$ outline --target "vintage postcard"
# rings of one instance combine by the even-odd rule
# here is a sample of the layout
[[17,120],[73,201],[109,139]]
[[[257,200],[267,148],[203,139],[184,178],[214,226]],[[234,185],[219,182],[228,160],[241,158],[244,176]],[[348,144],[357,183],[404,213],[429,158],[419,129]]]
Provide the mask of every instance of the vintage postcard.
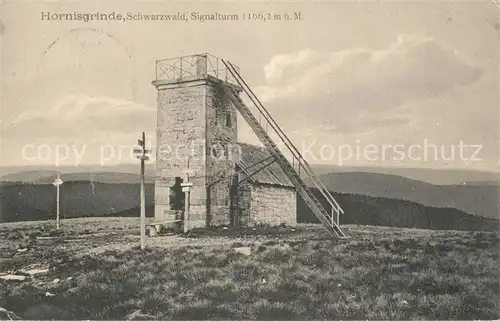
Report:
[[221,320],[500,320],[499,101],[500,1],[480,1],[124,1],[37,1],[3,0],[0,4],[0,120],[1,124],[0,201],[0,320]]

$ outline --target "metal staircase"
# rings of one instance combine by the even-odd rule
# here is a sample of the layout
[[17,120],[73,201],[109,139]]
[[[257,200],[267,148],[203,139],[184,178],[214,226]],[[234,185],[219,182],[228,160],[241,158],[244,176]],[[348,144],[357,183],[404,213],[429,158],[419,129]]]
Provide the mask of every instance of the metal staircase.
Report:
[[[233,65],[229,62],[222,60],[225,66],[240,88],[237,88],[225,82],[220,82],[221,87],[225,94],[232,102],[260,140],[275,159],[289,179],[294,185],[297,191],[331,236],[343,238],[347,237],[339,225],[339,215],[345,213],[318,177],[313,172],[308,164],[296,148],[267,111]],[[292,163],[287,159],[273,141],[267,132],[269,126],[292,155]],[[327,201],[329,205],[329,209],[325,208],[301,176],[301,172],[320,192]],[[252,102],[254,106],[258,111],[260,121],[255,117],[245,103],[241,100],[238,90],[243,90]],[[265,130],[261,123],[262,117],[266,123]]]

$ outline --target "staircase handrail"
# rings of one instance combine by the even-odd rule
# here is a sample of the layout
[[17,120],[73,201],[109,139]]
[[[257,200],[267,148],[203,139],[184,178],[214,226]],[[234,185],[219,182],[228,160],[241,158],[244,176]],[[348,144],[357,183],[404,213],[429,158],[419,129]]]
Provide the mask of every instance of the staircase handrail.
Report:
[[252,101],[260,113],[266,117],[266,119],[274,130],[292,153],[292,156],[296,158],[299,163],[304,169],[312,180],[313,183],[326,199],[334,210],[343,214],[344,212],[338,203],[321,181],[314,173],[307,162],[289,139],[266,109],[234,67],[231,62],[227,62],[221,59],[223,63],[241,87]]

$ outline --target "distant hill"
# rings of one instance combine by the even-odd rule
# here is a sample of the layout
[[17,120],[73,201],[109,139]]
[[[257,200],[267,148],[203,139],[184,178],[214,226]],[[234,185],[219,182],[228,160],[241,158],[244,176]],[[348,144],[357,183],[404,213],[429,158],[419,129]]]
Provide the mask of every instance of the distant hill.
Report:
[[5,198],[3,194],[1,195],[0,214],[0,223],[3,222],[28,221],[41,220],[55,219],[51,212],[36,208],[21,202],[6,198]]
[[[363,172],[403,176],[410,179],[422,181],[437,185],[457,185],[466,182],[471,182],[477,185],[483,185],[483,181],[489,184],[496,182],[500,184],[500,173],[483,171],[458,169],[404,168],[378,167],[361,167],[315,164],[310,165],[316,175],[334,173]],[[5,181],[29,181],[33,182],[43,178],[50,177],[55,175],[55,166],[37,165],[35,166],[4,166],[0,167],[0,180]],[[107,172],[131,174],[138,174],[139,170],[139,163],[135,164],[123,164],[106,166],[96,165],[62,166],[59,167],[60,172],[64,174],[75,173],[94,173]],[[146,173],[151,176],[154,176],[155,163],[148,163],[146,166]]]
[[320,175],[332,173],[348,173],[355,172],[394,175],[405,177],[413,180],[417,180],[430,183],[436,185],[457,185],[469,182],[482,185],[484,181],[490,184],[493,182],[500,184],[500,172],[483,171],[460,169],[442,169],[420,168],[374,167],[361,167],[345,166],[331,165],[315,164],[311,166],[316,175]]
[[26,171],[4,174],[1,178],[2,181],[25,182],[33,182],[52,177],[52,180],[57,174],[56,170],[28,170]]
[[499,186],[491,184],[481,185],[436,185],[395,175],[356,172],[354,173],[332,173],[319,176],[325,187],[338,193],[355,194],[367,195],[367,196],[406,200],[419,203],[426,206],[455,208],[471,214],[492,218],[499,218]]
[[500,181],[496,180],[487,180],[483,181],[466,181],[459,185],[483,185],[496,186],[500,186]]
[[[500,220],[490,219],[471,215],[455,209],[449,208],[435,208],[408,201],[397,200],[378,197],[372,197],[361,195],[332,193],[342,206],[346,214],[341,215],[340,224],[350,224],[371,225],[395,227],[442,230],[463,230],[496,231],[500,231]],[[297,202],[298,222],[303,223],[318,223],[318,220],[304,202],[299,197]],[[314,190],[315,195],[326,205],[324,200],[316,189]]]
[[[90,172],[79,172],[75,173],[62,174],[60,177],[64,181],[86,181],[104,183],[114,184],[118,184],[122,183],[129,184],[140,183],[140,175],[133,173],[104,172],[88,173]],[[54,175],[49,177],[41,178],[33,182],[39,184],[51,184],[54,180]],[[154,182],[154,176],[150,175],[146,175],[146,182]]]
[[[57,170],[62,174],[87,173],[114,173],[135,174],[139,174],[140,169],[139,162],[135,164],[122,164],[109,166],[93,165],[65,166],[61,166],[56,169],[55,166],[38,165],[28,166],[4,166],[0,167],[0,181],[27,181],[34,182],[40,179],[56,176]],[[154,176],[155,164],[146,164],[146,173]]]
[[[406,200],[434,207],[449,207],[458,209],[471,214],[492,218],[500,217],[498,205],[500,197],[499,187],[500,183],[496,184],[490,177],[487,181],[486,176],[482,177],[485,172],[463,171],[443,171],[414,169],[419,172],[432,173],[436,176],[446,173],[458,173],[457,179],[468,177],[482,178],[486,180],[468,181],[464,184],[456,185],[436,185],[418,180],[414,180],[398,175],[363,172],[338,172],[334,173],[328,172],[319,176],[327,188],[336,192]],[[108,171],[97,171],[98,167],[94,167],[92,171],[74,171],[81,167],[68,167],[62,168],[62,181],[90,181],[96,183],[131,184],[139,183],[138,164],[124,164],[115,166],[99,167]],[[33,182],[39,184],[51,184],[56,175],[54,169],[45,169],[40,171],[34,170],[8,174],[2,177],[3,181],[16,181]],[[318,173],[336,168],[336,170],[342,170],[347,168],[328,165],[312,165]],[[154,179],[154,164],[148,164],[146,182],[152,183]],[[91,169],[89,166],[82,169]]]
[[[424,206],[413,202],[385,198],[351,194],[333,193],[347,213],[340,218],[343,224],[357,224],[436,229],[483,230],[497,229],[499,221],[471,215],[455,209]],[[139,184],[113,183],[103,183],[84,181],[73,182],[69,181],[64,183],[61,189],[61,218],[93,216],[139,216]],[[43,220],[55,217],[55,187],[51,184],[37,184],[6,182],[2,184],[0,217],[4,221]],[[299,198],[297,205],[299,222],[315,222],[315,218],[309,209]],[[154,184],[147,183],[146,190],[147,216],[153,216]]]
[[[67,181],[62,185],[60,199],[61,217],[73,217],[110,215],[139,206],[140,202],[139,196],[140,184],[128,184],[102,183],[86,181]],[[1,216],[4,221],[31,220],[38,215],[54,217],[56,210],[55,187],[51,184],[15,183],[7,183],[3,182],[1,188]],[[154,184],[146,184],[146,199],[149,204],[154,204]]]
[[[87,166],[71,167],[64,167],[58,168],[61,174],[61,178],[68,181],[73,180],[90,180],[92,176],[94,181],[113,183],[133,183],[134,177],[139,177],[140,166],[132,164],[126,164],[121,166],[91,167]],[[1,174],[0,181],[23,182],[52,182],[58,172],[53,168],[43,168],[16,171],[12,168],[1,168],[0,171]],[[154,164],[149,164],[146,167],[147,178],[152,179],[154,176]]]

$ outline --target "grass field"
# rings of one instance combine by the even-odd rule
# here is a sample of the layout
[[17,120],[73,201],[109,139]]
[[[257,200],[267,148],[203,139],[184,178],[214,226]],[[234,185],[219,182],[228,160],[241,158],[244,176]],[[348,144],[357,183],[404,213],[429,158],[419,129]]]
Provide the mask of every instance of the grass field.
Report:
[[[350,239],[330,241],[319,226],[307,226],[236,230],[211,229],[196,231],[187,236],[162,236],[148,239],[148,249],[142,253],[138,248],[138,220],[131,218],[95,218],[64,220],[62,232],[54,231],[52,222],[29,222],[0,224],[0,273],[10,273],[28,266],[48,266],[50,273],[18,281],[0,281],[0,306],[28,319],[120,319],[137,310],[156,319],[395,319],[500,319],[500,275],[499,254],[500,237],[498,233],[413,230],[362,226],[346,226]],[[253,250],[249,256],[235,252],[233,247],[248,246]]]

